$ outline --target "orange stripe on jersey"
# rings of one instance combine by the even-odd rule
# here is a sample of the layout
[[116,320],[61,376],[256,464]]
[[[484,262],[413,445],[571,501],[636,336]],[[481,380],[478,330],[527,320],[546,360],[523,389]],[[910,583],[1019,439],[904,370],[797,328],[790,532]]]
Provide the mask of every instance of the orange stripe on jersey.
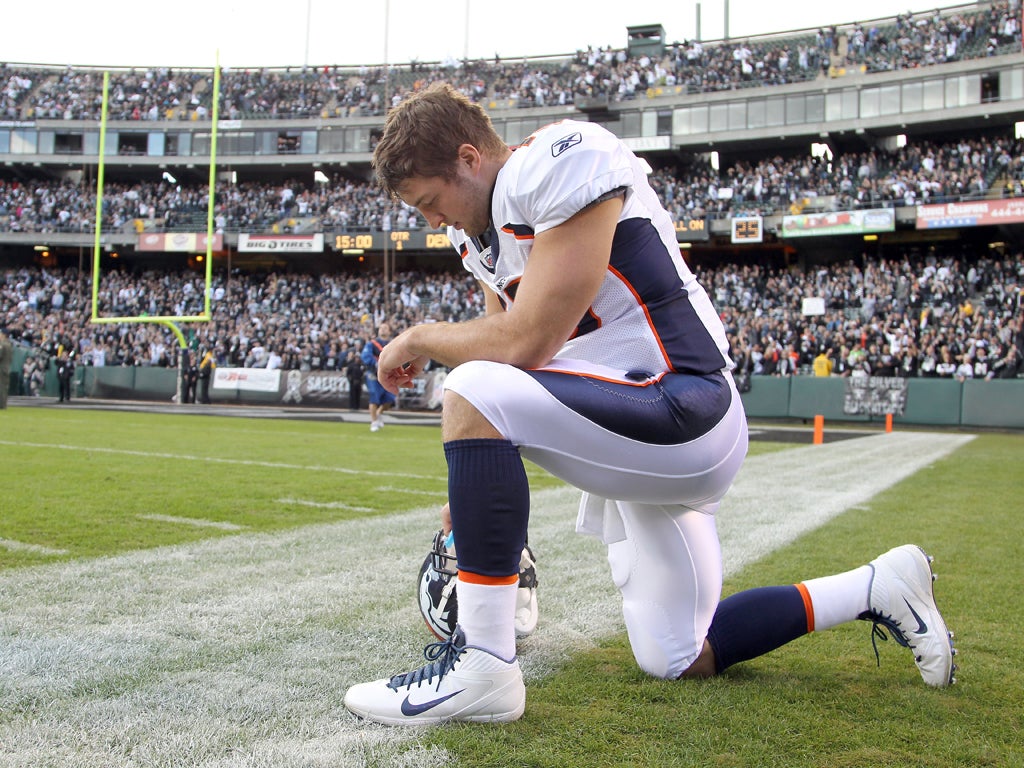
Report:
[[519,225],[507,224],[501,227],[501,231],[512,236],[517,240],[533,240],[535,236],[534,230],[531,228],[524,225]]
[[611,384],[643,388],[651,385],[661,380],[666,374],[666,372],[661,372],[641,381],[635,381],[603,376],[591,373],[582,372],[578,370],[564,369],[552,366],[545,366],[541,368],[529,369],[530,370],[567,374],[590,380],[607,382]]
[[666,365],[671,371],[675,372],[675,368],[672,364],[669,356],[651,318],[647,304],[643,300],[640,295],[620,271],[609,265],[608,270],[612,272],[631,293],[639,306],[642,307],[648,325],[661,353]]
[[815,630],[815,625],[813,604],[809,592],[803,583],[799,583],[795,585],[802,598],[804,605],[807,618],[807,630],[809,634]]
[[458,578],[460,582],[494,586],[506,586],[519,583],[519,573],[508,576],[500,577],[487,576],[473,573],[459,569],[458,574]]
[[467,243],[463,242],[460,246],[459,251],[460,256],[463,260],[467,257],[469,252]]

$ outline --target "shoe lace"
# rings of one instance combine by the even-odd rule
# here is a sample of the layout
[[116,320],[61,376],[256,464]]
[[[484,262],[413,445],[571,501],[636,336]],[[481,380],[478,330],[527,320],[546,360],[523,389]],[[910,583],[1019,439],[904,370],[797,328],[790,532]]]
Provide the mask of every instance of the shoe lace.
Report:
[[452,670],[456,661],[466,649],[463,643],[457,645],[453,637],[442,641],[429,644],[424,648],[424,656],[429,663],[418,669],[392,677],[387,686],[397,691],[401,687],[409,688],[414,685],[419,686],[425,682],[429,683],[436,677],[438,690],[445,674]]
[[904,647],[913,648],[906,635],[900,627],[900,623],[891,616],[873,609],[862,613],[857,618],[873,622],[871,636],[873,649],[876,656],[876,662],[880,667],[880,656],[877,644],[877,640],[887,641],[886,629],[896,643]]

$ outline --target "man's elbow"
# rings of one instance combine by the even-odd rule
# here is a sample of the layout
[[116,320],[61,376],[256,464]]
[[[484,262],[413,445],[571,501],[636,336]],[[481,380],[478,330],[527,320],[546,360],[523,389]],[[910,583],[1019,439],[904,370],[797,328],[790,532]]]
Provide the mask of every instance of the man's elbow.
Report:
[[509,344],[506,348],[509,359],[505,361],[521,369],[534,369],[546,366],[557,354],[563,343],[553,341],[540,343],[535,342],[518,345]]

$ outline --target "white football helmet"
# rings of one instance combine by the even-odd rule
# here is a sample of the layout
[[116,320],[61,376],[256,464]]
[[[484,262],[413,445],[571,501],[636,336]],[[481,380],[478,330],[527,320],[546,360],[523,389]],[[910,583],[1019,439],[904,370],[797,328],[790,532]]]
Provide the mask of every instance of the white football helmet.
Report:
[[440,640],[447,640],[454,631],[457,623],[457,603],[456,586],[458,579],[456,557],[452,537],[439,530],[435,535],[430,553],[426,557],[419,572],[418,595],[418,605],[429,630]]
[[[429,630],[440,640],[447,640],[454,631],[458,620],[457,586],[458,582],[456,553],[453,536],[439,530],[435,535],[430,553],[426,557],[419,572],[418,593],[418,606]],[[536,627],[538,619],[537,586],[536,564],[532,550],[527,546],[522,551],[516,604],[515,627],[517,637],[524,637],[532,633]]]

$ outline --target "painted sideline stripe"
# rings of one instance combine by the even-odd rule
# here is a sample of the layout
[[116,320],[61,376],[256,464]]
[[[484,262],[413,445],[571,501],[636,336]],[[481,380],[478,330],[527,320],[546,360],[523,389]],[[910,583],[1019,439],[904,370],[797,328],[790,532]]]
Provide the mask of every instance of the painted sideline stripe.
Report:
[[217,529],[229,531],[239,531],[244,530],[247,526],[227,522],[178,516],[158,514],[140,514],[136,515],[138,518],[146,520],[188,525],[196,527]]
[[273,462],[224,458],[222,457],[125,450],[102,447],[0,440],[0,445],[16,447],[52,449],[133,456],[147,458],[153,458],[220,463],[222,464],[317,472],[331,472],[355,475],[390,477],[400,477],[410,479],[438,481],[438,477],[399,472],[355,469],[335,466],[313,465],[301,465]]
[[55,548],[3,538],[0,538],[0,547],[9,551],[16,552],[28,552],[36,554],[49,555],[63,555],[68,553],[68,550]]
[[277,498],[276,503],[284,505],[304,506],[313,508],[336,509],[341,509],[360,512],[370,512],[375,508],[349,505],[341,502],[317,502],[309,500],[290,498]]
[[447,499],[447,488],[440,491],[420,488],[407,488],[392,486],[379,486],[377,490],[388,492],[422,496],[441,497],[442,501]]
[[[185,754],[192,765],[302,767],[366,764],[424,768],[451,763],[451,755],[421,743],[423,730],[381,727],[355,719],[342,706],[348,686],[412,669],[423,663],[422,648],[431,641],[415,605],[416,576],[438,522],[436,507],[394,515],[343,521],[272,534],[251,533],[119,555],[0,572],[0,664],[5,682],[0,687],[0,741],[5,765],[117,766],[180,765]],[[717,516],[728,575],[947,455],[972,437],[963,435],[917,434],[902,431],[754,456],[747,461]],[[520,659],[528,684],[558,669],[570,655],[595,647],[602,638],[623,630],[619,597],[611,580],[603,544],[574,532],[578,491],[565,487],[534,494],[529,538],[538,558],[541,619],[536,633],[520,643]],[[878,552],[854,552],[836,570],[861,564],[898,542],[879,542]],[[785,494],[763,494],[768,485],[787,489]]]

